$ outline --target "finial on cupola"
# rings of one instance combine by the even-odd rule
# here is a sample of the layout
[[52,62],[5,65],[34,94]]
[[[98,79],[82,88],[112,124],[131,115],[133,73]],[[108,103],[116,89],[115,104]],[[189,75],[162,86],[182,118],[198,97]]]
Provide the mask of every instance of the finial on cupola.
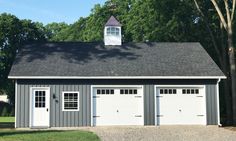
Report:
[[104,32],[104,41],[105,45],[122,45],[122,41],[121,28],[122,25],[120,23],[114,16],[111,16],[105,25]]

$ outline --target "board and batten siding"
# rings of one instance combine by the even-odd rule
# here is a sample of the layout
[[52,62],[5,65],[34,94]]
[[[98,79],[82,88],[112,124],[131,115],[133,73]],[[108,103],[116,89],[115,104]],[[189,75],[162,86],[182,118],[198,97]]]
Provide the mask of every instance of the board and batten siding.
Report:
[[154,85],[144,85],[144,124],[147,125],[155,125],[155,102]]
[[[84,85],[62,84],[51,84],[47,85],[47,84],[43,85],[33,84],[35,85],[23,84],[18,84],[17,89],[17,94],[18,99],[17,100],[17,112],[16,127],[29,127],[30,107],[30,87],[50,87],[50,127],[71,127],[86,126],[90,126],[91,119],[90,118],[90,114],[91,108],[90,103],[91,99],[90,94],[90,86],[88,85]],[[79,91],[79,106],[80,110],[78,111],[62,111],[62,92],[65,91]]]
[[206,101],[207,107],[206,111],[207,113],[207,124],[210,125],[217,125],[218,123],[218,118],[217,114],[218,116],[217,105],[217,94],[216,96],[217,90],[216,85],[212,85],[214,84],[210,85],[206,85],[205,89],[206,91],[206,97],[207,103]]
[[[154,85],[179,84],[177,85],[188,84],[202,84],[206,85],[207,111],[207,125],[217,125],[217,108],[216,89],[216,85],[215,81],[197,80],[195,81],[191,80],[127,80],[17,80],[17,91],[16,128],[25,128],[29,127],[30,107],[30,87],[50,87],[50,127],[72,127],[87,126],[91,126],[91,85],[143,85],[144,91],[144,125],[155,125],[155,102]],[[79,99],[80,111],[62,111],[62,91],[79,91]]]

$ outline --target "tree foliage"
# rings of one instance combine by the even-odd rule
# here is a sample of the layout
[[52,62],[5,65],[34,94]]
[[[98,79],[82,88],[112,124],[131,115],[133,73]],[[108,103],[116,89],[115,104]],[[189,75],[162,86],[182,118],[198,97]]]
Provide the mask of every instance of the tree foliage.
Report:
[[[0,16],[0,89],[13,96],[14,87],[10,81],[6,79],[16,54],[17,50],[25,43],[31,41],[39,41],[43,40],[54,41],[81,41],[85,42],[98,41],[103,41],[104,26],[106,22],[111,15],[115,16],[122,24],[122,35],[123,42],[143,42],[147,41],[164,42],[200,42],[211,56],[223,70],[227,76],[230,72],[226,62],[229,60],[223,60],[222,62],[223,55],[227,55],[225,48],[227,43],[227,33],[223,30],[217,14],[214,10],[214,7],[210,0],[204,0],[198,1],[202,11],[200,13],[193,0],[114,0],[107,0],[104,5],[96,4],[88,17],[82,17],[72,24],[60,23],[50,23],[46,25],[28,20],[20,20],[15,16],[3,13]],[[225,85],[225,90],[221,96],[221,107],[223,116],[228,108],[224,106],[226,102],[230,106],[229,102],[230,96],[225,95],[228,88]],[[216,2],[218,2],[220,9],[224,9],[224,2],[219,0]],[[232,5],[231,0],[223,0],[229,2],[229,5]],[[234,34],[233,35],[234,43],[236,39]]]
[[45,27],[45,33],[47,38],[51,41],[66,41],[68,35],[68,31],[69,25],[63,22],[62,23],[58,23],[52,22],[54,23],[47,24]]
[[44,40],[45,38],[44,30],[40,30],[39,26],[43,29],[45,28],[44,27],[38,23],[35,23],[29,20],[20,20],[16,17],[12,15],[4,13],[0,15],[0,92],[3,93],[7,93],[9,96],[11,100],[13,100],[14,94],[14,86],[11,81],[7,79],[8,74],[10,70],[12,64],[15,58],[17,52],[24,43],[37,40]]
[[104,25],[109,17],[113,15],[122,23],[123,35],[123,41],[127,42],[136,41],[134,42],[148,41],[195,41],[197,33],[188,31],[197,31],[197,26],[194,22],[196,17],[196,13],[193,9],[193,4],[190,0],[184,1],[162,0],[158,1],[154,0],[122,0],[124,1],[116,0],[109,0],[102,6],[98,4],[91,10],[91,14],[85,18],[81,18],[76,22],[63,29],[57,30],[57,32],[53,32],[55,28],[51,26],[53,23],[46,26],[49,31],[51,30],[52,35],[48,38],[53,41],[58,41],[58,37],[63,37],[59,39],[62,41],[103,41],[103,33]]

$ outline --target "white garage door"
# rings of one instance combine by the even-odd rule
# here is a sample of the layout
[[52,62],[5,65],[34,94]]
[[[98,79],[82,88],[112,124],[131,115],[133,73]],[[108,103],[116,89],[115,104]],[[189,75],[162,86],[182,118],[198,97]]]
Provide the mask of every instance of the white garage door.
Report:
[[206,104],[204,87],[157,87],[156,104],[156,119],[157,125],[186,125],[190,124],[192,125],[196,124],[201,125],[206,125]]
[[110,125],[144,125],[143,106],[143,91],[142,87],[94,87],[93,90],[93,126]]

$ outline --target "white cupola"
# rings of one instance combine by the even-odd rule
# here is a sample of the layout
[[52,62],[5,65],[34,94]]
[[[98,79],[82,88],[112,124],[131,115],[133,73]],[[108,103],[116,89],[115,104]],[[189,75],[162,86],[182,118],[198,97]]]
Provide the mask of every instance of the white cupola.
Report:
[[121,25],[114,16],[111,16],[105,25],[104,32],[104,41],[105,45],[122,45],[122,40],[121,29]]

